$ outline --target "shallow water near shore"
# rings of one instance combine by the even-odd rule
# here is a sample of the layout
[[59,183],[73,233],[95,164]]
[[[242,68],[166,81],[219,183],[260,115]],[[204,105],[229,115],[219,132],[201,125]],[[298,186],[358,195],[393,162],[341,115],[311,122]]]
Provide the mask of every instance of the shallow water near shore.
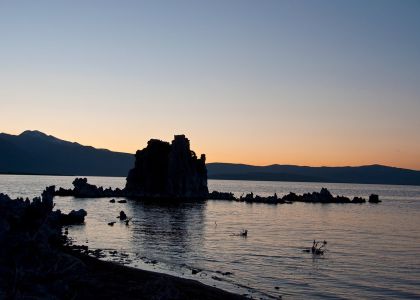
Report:
[[[121,262],[128,265],[194,279],[234,292],[255,297],[293,299],[297,298],[324,299],[402,298],[413,299],[420,298],[420,187],[402,186],[314,183],[271,182],[209,180],[209,190],[233,192],[238,196],[249,191],[264,196],[276,193],[281,196],[291,191],[297,193],[319,191],[321,187],[326,187],[335,195],[368,197],[372,193],[378,193],[383,202],[379,204],[319,204],[299,203],[278,205],[260,204],[250,204],[228,201],[204,201],[195,203],[161,204],[146,202],[109,203],[110,198],[88,199],[75,199],[71,197],[55,197],[56,208],[65,212],[82,208],[88,212],[85,225],[69,227],[69,235],[78,245],[87,245],[92,249],[104,249],[105,259]],[[8,194],[12,197],[37,197],[46,186],[55,184],[59,187],[70,188],[74,177],[0,175],[0,192]],[[311,246],[313,239],[328,241],[327,253],[321,257],[315,257],[301,250]],[[88,177],[90,183],[107,187],[123,187],[126,178]],[[121,210],[134,219],[128,227],[116,218]],[[246,228],[249,232],[247,238],[233,235]],[[106,225],[112,221],[117,221],[113,227]],[[197,270],[197,274],[192,275],[192,269]],[[111,251],[119,251],[115,256]]]

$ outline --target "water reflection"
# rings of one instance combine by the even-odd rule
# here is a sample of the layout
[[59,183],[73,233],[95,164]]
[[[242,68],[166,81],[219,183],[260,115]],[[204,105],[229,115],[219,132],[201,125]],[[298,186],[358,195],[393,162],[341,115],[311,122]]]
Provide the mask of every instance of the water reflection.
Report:
[[131,240],[136,245],[136,249],[147,257],[151,256],[155,258],[168,257],[176,257],[183,261],[188,258],[188,253],[195,252],[203,247],[203,235],[205,220],[205,212],[206,202],[186,203],[180,203],[166,202],[157,204],[150,201],[144,202],[129,201],[128,206],[133,217],[133,230]]
[[[261,195],[283,194],[291,191],[300,193],[316,191],[325,186],[334,193],[349,196],[367,196],[371,193],[378,193],[384,201],[381,205],[323,205],[300,203],[289,205],[248,204],[235,202],[213,201],[164,205],[160,204],[129,201],[125,204],[109,203],[109,199],[76,199],[69,197],[56,199],[57,207],[65,211],[82,208],[88,212],[85,226],[71,228],[70,235],[90,247],[129,253],[134,259],[131,265],[145,267],[137,262],[141,256],[158,260],[157,268],[164,264],[171,266],[189,265],[205,271],[191,277],[212,285],[228,282],[243,286],[246,293],[253,289],[262,292],[254,298],[269,296],[276,297],[281,295],[284,299],[367,298],[399,298],[415,299],[420,297],[420,187],[316,183],[216,181],[212,180],[208,182],[211,190],[232,191],[239,194],[252,191]],[[14,176],[0,176],[0,189],[16,196],[38,195],[44,187],[53,183],[66,187],[71,185],[72,177]],[[310,247],[313,239],[328,240],[328,251],[323,259],[313,259],[312,255],[302,252],[302,247]],[[124,183],[124,178],[89,178],[90,182],[104,186],[121,187]],[[233,272],[227,276],[215,273],[223,282],[209,282],[203,273],[213,275],[210,271]],[[129,217],[133,217],[133,222],[129,227],[115,219],[123,209]],[[248,237],[244,239],[230,235],[244,228],[249,230]],[[106,224],[111,221],[118,221],[112,228]]]

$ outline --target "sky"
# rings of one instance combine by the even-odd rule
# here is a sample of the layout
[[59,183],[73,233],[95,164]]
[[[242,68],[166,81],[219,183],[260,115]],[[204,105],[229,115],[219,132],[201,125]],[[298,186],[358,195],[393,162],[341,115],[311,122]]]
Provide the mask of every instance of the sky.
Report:
[[278,163],[317,166],[333,166],[382,164],[420,170],[420,1],[401,0],[257,1],[235,0],[211,1],[130,1],[126,0],[74,1],[0,1],[0,132],[18,134],[27,129],[39,130],[63,139],[112,150],[132,153],[144,147],[151,137],[171,141],[174,134],[185,134],[191,141],[192,148],[198,153],[206,153],[208,162],[226,162],[265,165]]

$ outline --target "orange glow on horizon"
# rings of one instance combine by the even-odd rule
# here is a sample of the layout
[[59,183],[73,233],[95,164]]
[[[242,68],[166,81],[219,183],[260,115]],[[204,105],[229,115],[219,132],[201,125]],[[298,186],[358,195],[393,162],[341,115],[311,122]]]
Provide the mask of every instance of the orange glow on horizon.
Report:
[[[273,140],[271,144],[257,145],[258,144],[242,146],[244,144],[238,142],[226,143],[220,143],[220,141],[214,141],[194,138],[187,134],[186,136],[190,139],[191,145],[191,149],[199,155],[204,153],[208,163],[215,162],[245,164],[263,166],[275,164],[288,165],[310,166],[314,167],[325,166],[356,166],[377,164],[410,169],[420,170],[420,161],[413,159],[417,157],[416,149],[398,152],[386,151],[386,148],[380,153],[380,147],[370,149],[366,146],[354,147],[348,148],[349,145],[335,144],[331,140],[326,147],[315,146],[310,147],[303,145],[306,143],[310,144],[310,139],[300,143],[292,143],[287,147],[278,147]],[[139,138],[134,143],[131,137],[122,135],[112,136],[101,135],[89,136],[81,136],[78,138],[72,134],[54,134],[48,133],[54,136],[66,140],[97,148],[101,148],[119,152],[134,153],[139,149],[143,149],[147,145],[147,141],[152,138],[157,138],[166,141],[172,141],[174,135],[145,137]]]
[[[191,149],[199,155],[203,153],[206,154],[207,162],[218,162],[257,165],[262,166],[276,164],[308,166],[355,166],[379,164],[389,166],[420,170],[420,160],[418,154],[420,150],[420,146],[416,145],[417,141],[411,141],[411,146],[407,146],[396,149],[395,145],[404,143],[407,145],[407,141],[403,140],[399,141],[390,139],[385,135],[381,137],[376,137],[374,143],[369,143],[369,137],[365,137],[364,142],[359,135],[357,144],[350,135],[346,141],[339,134],[326,136],[309,136],[305,139],[300,139],[291,136],[287,139],[269,138],[269,136],[256,136],[250,141],[246,134],[233,138],[215,133],[211,135],[205,135],[194,132],[178,132],[172,133],[157,131],[149,135],[143,132],[125,131],[122,123],[121,127],[116,127],[115,131],[99,131],[94,127],[88,130],[58,130],[51,130],[47,128],[38,128],[38,130],[61,139],[86,145],[118,152],[133,153],[137,150],[146,147],[148,139],[155,138],[167,141],[172,141],[174,134],[185,134],[191,143]],[[24,129],[19,130],[11,130],[6,133],[19,135]]]
[[95,147],[130,153],[144,147],[151,137],[171,142],[174,134],[184,134],[191,140],[191,147],[197,154],[205,153],[209,162],[225,162],[258,165],[284,164],[314,166],[354,166],[378,164],[420,170],[420,50],[420,1],[390,1],[383,5],[367,5],[362,1],[342,1],[333,5],[328,1],[271,1],[263,5],[255,0],[240,6],[230,1],[180,2],[168,9],[155,2],[129,1],[123,5],[111,0],[98,5],[89,1],[53,1],[49,4],[30,1],[24,5],[14,1],[9,1],[1,7],[3,42],[0,73],[0,132],[18,134],[25,130],[38,130],[61,139]]

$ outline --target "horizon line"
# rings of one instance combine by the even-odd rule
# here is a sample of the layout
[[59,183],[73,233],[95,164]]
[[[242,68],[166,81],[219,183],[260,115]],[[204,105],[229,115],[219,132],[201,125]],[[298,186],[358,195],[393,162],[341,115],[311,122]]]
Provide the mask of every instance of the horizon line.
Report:
[[[284,166],[288,166],[314,168],[348,168],[369,167],[376,166],[393,168],[405,170],[416,171],[420,172],[419,169],[403,167],[385,164],[375,163],[364,164],[346,165],[306,165],[283,163],[278,163],[264,164],[260,165],[256,164],[239,162],[230,162],[215,161],[211,162],[206,162],[206,164],[225,164],[240,165],[256,167]],[[105,148],[92,146],[90,145],[80,144],[79,142],[66,140],[59,138],[55,136],[36,129],[30,130],[27,129],[18,134],[13,134],[2,132],[0,134],[10,135],[15,136],[20,136],[25,133],[33,133],[40,134],[62,141],[71,143],[75,143],[81,146],[86,147],[91,147],[98,150],[108,151],[118,153],[130,155],[135,155],[135,152],[133,153]],[[141,149],[135,150],[137,151]]]

